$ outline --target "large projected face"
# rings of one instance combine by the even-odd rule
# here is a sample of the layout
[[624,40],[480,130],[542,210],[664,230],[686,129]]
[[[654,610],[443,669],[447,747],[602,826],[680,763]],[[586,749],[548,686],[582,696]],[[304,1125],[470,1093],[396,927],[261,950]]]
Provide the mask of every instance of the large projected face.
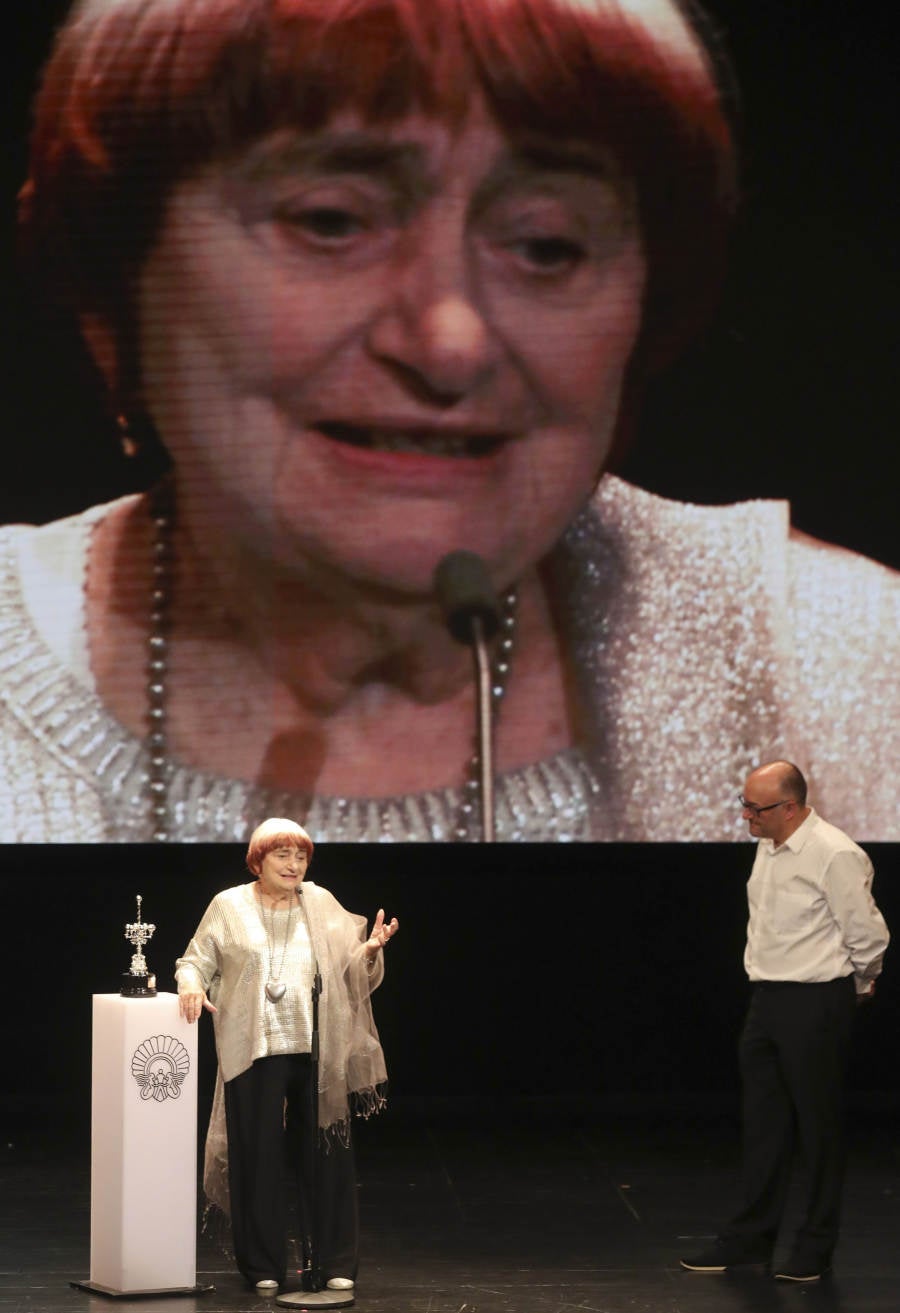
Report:
[[612,443],[624,374],[640,328],[645,266],[633,190],[604,150],[535,136],[511,141],[478,98],[460,126],[413,114],[386,130],[347,115],[315,134],[278,133],[174,189],[159,236],[141,272],[138,309],[142,399],[174,462],[179,524],[195,552],[260,573],[291,572],[315,592],[372,588],[414,604],[430,596],[435,568],[444,555],[463,546],[482,555],[496,587],[509,588],[546,556],[592,491]]
[[[129,449],[150,437],[172,464],[164,483],[38,529],[8,528],[0,545],[0,841],[243,841],[265,815],[294,816],[317,841],[465,841],[480,837],[472,654],[448,632],[433,582],[437,563],[458,548],[479,555],[504,615],[491,655],[497,838],[518,841],[662,841],[746,839],[736,795],[747,774],[766,759],[796,760],[824,814],[862,839],[898,837],[894,796],[898,598],[896,578],[871,562],[796,538],[783,503],[696,506],[654,495],[611,474],[636,421],[648,378],[689,342],[716,297],[736,194],[733,130],[711,49],[672,0],[279,0],[263,6],[244,0],[83,0],[63,27],[40,93],[21,226],[34,269],[88,350]],[[747,464],[725,427],[719,459]],[[688,421],[668,415],[670,450]]]

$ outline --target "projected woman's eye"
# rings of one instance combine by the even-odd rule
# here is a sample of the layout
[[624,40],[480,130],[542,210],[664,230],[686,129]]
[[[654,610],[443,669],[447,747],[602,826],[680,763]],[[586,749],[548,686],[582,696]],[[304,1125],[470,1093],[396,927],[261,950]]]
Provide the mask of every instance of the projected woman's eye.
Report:
[[[243,842],[265,816],[292,815],[324,842],[739,841],[747,831],[733,802],[748,774],[769,759],[797,761],[828,818],[863,840],[900,838],[892,781],[897,757],[898,582],[885,566],[794,533],[782,496],[798,433],[784,433],[782,463],[759,459],[726,425],[695,491],[680,459],[701,410],[730,391],[720,373],[661,415],[646,404],[661,370],[688,354],[698,369],[724,331],[750,355],[754,329],[715,322],[738,205],[735,112],[704,33],[673,0],[518,0],[515,5],[429,0],[426,13],[399,0],[362,0],[337,14],[310,0],[275,9],[261,33],[245,0],[220,0],[201,15],[189,1],[84,0],[62,26],[39,87],[20,233],[36,294],[69,329],[41,362],[41,391],[52,392],[67,349],[88,355],[97,404],[123,445],[122,493],[41,526],[0,530],[0,755],[13,765],[0,789],[0,842]],[[634,435],[651,414],[677,470],[677,501],[620,475]],[[712,493],[716,464],[748,475],[744,502]],[[749,366],[734,414],[764,379]]]
[[289,224],[316,239],[326,242],[342,242],[356,235],[364,225],[361,217],[350,212],[336,207],[317,206],[293,212],[289,211],[278,216],[282,222]]

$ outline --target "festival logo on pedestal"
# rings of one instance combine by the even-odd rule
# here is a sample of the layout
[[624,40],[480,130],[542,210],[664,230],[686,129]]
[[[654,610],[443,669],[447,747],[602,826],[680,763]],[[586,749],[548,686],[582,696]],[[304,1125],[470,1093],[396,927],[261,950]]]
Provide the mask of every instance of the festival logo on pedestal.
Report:
[[139,1086],[141,1099],[161,1102],[167,1099],[180,1097],[182,1086],[190,1070],[190,1059],[187,1049],[177,1038],[159,1035],[147,1039],[140,1044],[133,1055],[131,1065],[132,1074]]

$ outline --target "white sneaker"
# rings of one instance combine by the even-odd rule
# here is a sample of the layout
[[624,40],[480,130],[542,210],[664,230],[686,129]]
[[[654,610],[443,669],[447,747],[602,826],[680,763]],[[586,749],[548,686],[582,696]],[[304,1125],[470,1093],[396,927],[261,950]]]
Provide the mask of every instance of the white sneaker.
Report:
[[332,1290],[341,1290],[348,1291],[354,1289],[355,1283],[352,1279],[341,1277],[335,1277],[328,1279],[326,1284],[326,1288]]
[[279,1286],[277,1280],[273,1279],[262,1279],[255,1284],[255,1289],[261,1293],[267,1294],[277,1292]]

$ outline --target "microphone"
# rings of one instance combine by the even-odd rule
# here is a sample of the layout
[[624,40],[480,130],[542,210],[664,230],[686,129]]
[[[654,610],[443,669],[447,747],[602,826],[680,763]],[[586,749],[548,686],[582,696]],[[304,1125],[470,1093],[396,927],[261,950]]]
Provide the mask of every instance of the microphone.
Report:
[[439,562],[434,575],[434,587],[448,630],[457,642],[472,647],[477,695],[476,704],[476,731],[478,747],[481,829],[483,842],[494,842],[493,737],[493,707],[491,693],[491,670],[487,643],[500,626],[500,609],[484,562],[476,553],[460,550],[448,554]]
[[448,554],[439,562],[434,575],[435,590],[443,612],[446,625],[454,638],[466,646],[474,641],[474,621],[480,621],[485,639],[491,639],[500,625],[500,609],[484,561],[476,553],[460,550]]

